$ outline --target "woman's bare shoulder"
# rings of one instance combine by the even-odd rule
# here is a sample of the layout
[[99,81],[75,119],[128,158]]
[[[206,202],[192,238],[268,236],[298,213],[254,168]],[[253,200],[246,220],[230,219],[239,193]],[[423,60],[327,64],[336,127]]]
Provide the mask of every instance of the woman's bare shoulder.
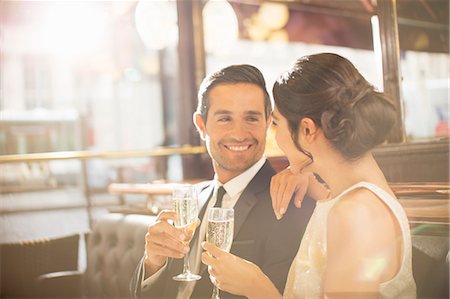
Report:
[[386,219],[389,219],[392,212],[390,210],[378,196],[369,190],[364,188],[360,188],[342,196],[330,211],[328,220],[330,225],[336,224],[345,230],[346,226],[348,230],[358,231],[362,228],[367,229],[372,229],[378,231],[380,227]]

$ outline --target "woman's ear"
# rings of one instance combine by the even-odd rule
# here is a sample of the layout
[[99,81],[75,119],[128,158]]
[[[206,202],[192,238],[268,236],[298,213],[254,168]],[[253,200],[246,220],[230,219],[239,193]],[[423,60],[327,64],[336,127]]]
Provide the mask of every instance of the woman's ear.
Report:
[[206,138],[206,126],[202,116],[198,113],[194,113],[193,118],[193,120],[194,124],[198,131],[202,140],[205,140]]
[[300,122],[300,132],[306,141],[306,142],[310,143],[315,139],[318,129],[315,123],[312,119],[308,118],[303,118]]

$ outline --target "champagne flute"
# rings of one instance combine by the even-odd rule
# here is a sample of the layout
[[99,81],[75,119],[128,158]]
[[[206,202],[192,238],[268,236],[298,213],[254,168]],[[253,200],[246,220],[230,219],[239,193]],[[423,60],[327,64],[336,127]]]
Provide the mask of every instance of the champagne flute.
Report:
[[[208,222],[207,237],[206,235],[207,242],[213,244],[223,250],[229,252],[231,248],[233,239],[234,221],[234,210],[225,208],[211,208],[208,212]],[[211,299],[220,299],[219,290],[215,285]]]
[[[184,228],[186,238],[184,241],[187,245],[191,240],[194,234],[196,228],[195,223],[198,216],[199,208],[197,191],[193,185],[179,185],[175,187],[172,193],[173,197],[172,201],[175,212],[177,212],[179,219],[173,223],[178,228]],[[183,273],[173,277],[174,280],[179,281],[192,281],[199,280],[202,276],[192,273],[190,270],[188,253],[186,253],[183,263]]]

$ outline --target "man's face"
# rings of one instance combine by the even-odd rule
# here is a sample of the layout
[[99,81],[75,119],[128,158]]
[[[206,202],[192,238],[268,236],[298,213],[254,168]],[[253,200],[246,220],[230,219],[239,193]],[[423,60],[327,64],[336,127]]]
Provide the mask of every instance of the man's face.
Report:
[[209,94],[209,109],[206,124],[200,115],[196,114],[194,120],[203,140],[205,140],[208,151],[213,160],[213,165],[216,173],[220,181],[224,183],[237,176],[250,167],[260,159],[264,153],[266,138],[266,133],[272,118],[266,120],[265,116],[264,101],[264,94],[260,87],[254,84],[242,83],[236,84],[220,84],[212,88]]

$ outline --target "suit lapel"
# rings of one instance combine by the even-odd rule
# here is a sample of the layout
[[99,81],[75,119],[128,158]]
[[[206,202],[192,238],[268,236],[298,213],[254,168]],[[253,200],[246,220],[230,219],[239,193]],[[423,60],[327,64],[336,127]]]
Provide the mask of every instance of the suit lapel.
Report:
[[268,161],[266,161],[262,168],[258,172],[248,185],[244,190],[236,204],[234,208],[235,212],[234,229],[234,235],[233,239],[235,239],[246,220],[248,215],[258,201],[258,194],[265,191],[270,185],[269,179],[274,173],[273,169]]

